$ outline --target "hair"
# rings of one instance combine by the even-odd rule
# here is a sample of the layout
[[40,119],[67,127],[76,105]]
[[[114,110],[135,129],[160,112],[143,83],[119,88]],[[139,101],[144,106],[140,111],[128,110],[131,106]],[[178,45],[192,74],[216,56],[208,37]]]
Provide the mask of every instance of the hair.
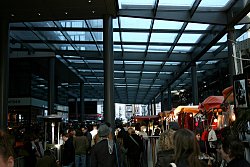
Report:
[[192,167],[200,167],[201,165],[200,161],[199,161],[198,157],[200,153],[199,147],[194,134],[191,130],[187,129],[178,129],[174,134],[174,138],[175,156],[175,163],[177,164],[181,161],[183,157],[187,157],[187,161],[189,166]]
[[9,135],[3,131],[1,129],[0,132],[0,154],[6,162],[10,156],[14,157],[14,138]]
[[169,150],[174,149],[173,137],[175,132],[174,130],[170,129],[160,134],[159,143],[159,151]]
[[228,156],[231,158],[243,158],[244,156],[244,146],[240,141],[234,140],[224,140],[222,143],[222,147],[225,153],[230,155]]
[[83,136],[83,132],[79,129],[76,129],[76,136]]

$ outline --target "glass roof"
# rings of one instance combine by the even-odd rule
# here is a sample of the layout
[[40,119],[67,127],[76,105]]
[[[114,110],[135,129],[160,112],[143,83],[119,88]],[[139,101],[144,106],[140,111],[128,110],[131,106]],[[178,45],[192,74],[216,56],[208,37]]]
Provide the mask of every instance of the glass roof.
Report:
[[[171,84],[172,89],[175,89],[178,84],[181,88],[186,89],[191,87],[190,78],[191,71],[189,67],[194,60],[197,60],[197,73],[199,73],[198,82],[205,80],[211,76],[206,75],[207,68],[211,68],[211,73],[219,70],[216,68],[224,68],[220,63],[226,59],[225,57],[227,37],[225,30],[226,25],[224,17],[230,9],[231,6],[236,7],[240,6],[236,0],[201,0],[199,6],[195,6],[198,1],[194,0],[142,0],[138,1],[132,0],[118,0],[120,11],[117,12],[117,17],[113,19],[114,76],[114,84],[116,89],[115,94],[121,97],[119,101],[126,103],[134,99],[138,100],[143,103],[149,103],[160,91],[165,89],[167,84]],[[60,60],[69,66],[68,68],[85,81],[86,85],[90,85],[94,86],[91,96],[102,96],[103,87],[98,86],[103,85],[104,71],[103,63],[104,61],[103,44],[103,19],[91,19],[89,20],[73,20],[11,23],[10,42],[11,50],[22,50],[37,54],[40,52],[48,53],[53,52],[60,55]],[[248,39],[249,33],[240,34],[244,25],[235,25],[237,40]],[[203,17],[201,16],[208,14],[212,15],[215,10],[220,17],[215,18]],[[238,24],[242,24],[242,19],[238,20]],[[205,46],[212,46],[208,51],[203,49],[209,49]],[[215,67],[209,64],[215,64],[220,64]],[[127,102],[122,100],[126,95]],[[189,15],[189,11],[193,11],[193,15]],[[218,34],[223,37],[219,40]],[[141,92],[141,88],[146,90]]]

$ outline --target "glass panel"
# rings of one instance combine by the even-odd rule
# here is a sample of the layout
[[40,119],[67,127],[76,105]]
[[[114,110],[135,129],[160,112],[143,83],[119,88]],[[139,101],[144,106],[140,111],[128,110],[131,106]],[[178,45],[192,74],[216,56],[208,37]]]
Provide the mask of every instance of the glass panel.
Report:
[[79,48],[78,49],[82,51],[87,50],[97,51],[97,48],[95,44],[86,44],[82,45],[79,44],[75,45]]
[[148,48],[148,52],[165,52],[169,51],[170,47],[171,46],[156,46],[150,45]]
[[174,38],[175,39],[177,34],[173,33],[152,33],[151,37],[150,42],[167,42],[171,43],[174,42]]
[[92,28],[103,28],[103,20],[102,19],[98,19],[96,20],[86,20],[86,22],[87,22],[89,27]]
[[119,28],[118,21],[118,17],[115,19],[113,19],[113,28]]
[[113,48],[114,46],[114,51],[123,51],[121,49],[121,45],[114,45]]
[[226,42],[227,40],[227,34],[226,34],[217,42]]
[[35,49],[49,49],[49,47],[45,44],[37,44],[33,43],[35,44],[28,44]]
[[217,60],[211,60],[213,61],[209,61],[206,63],[207,65],[211,64],[215,64],[219,61]]
[[193,47],[181,46],[175,46],[174,50],[172,51],[174,52],[178,52],[185,53],[189,51],[191,51],[189,50]]
[[249,38],[249,34],[250,33],[246,32],[244,33],[239,37],[236,39],[237,42],[245,40]]
[[10,31],[10,35],[15,38],[19,39],[21,36],[22,38],[20,39],[24,40],[40,40],[37,36],[33,35],[35,34],[30,31]]
[[113,41],[116,42],[120,42],[120,33],[118,32],[113,32]]
[[51,21],[46,21],[42,22],[30,22],[28,23],[35,27],[56,27],[56,25]]
[[216,49],[220,47],[218,46],[215,46],[211,47],[208,51],[208,52],[212,52],[216,50]]
[[[125,64],[138,64],[138,65],[143,63],[143,61],[124,61]],[[128,74],[128,71],[127,72]]]
[[195,0],[160,0],[159,2],[159,6],[186,6],[191,7],[193,4]]
[[129,28],[144,29],[148,29],[150,28],[151,20],[152,19],[148,19],[134,18],[124,17],[120,17],[121,27],[122,28]]
[[233,27],[236,29],[241,29],[244,25],[245,24],[241,25],[237,25]]
[[122,32],[122,38],[123,42],[147,42],[148,37],[148,33],[140,33],[126,32]]
[[230,0],[202,0],[199,6],[200,7],[225,7],[226,6],[229,1],[230,3]]
[[134,5],[132,6],[141,5],[152,5],[153,6],[155,2],[155,0],[145,0],[141,1],[143,0],[138,1],[132,0],[119,0],[119,6],[121,10],[124,4],[125,5]]
[[181,28],[183,24],[183,22],[170,21],[156,20],[155,19],[153,29],[181,29]]
[[80,28],[86,28],[87,27],[85,23],[85,21],[81,20],[76,20],[74,21],[59,21],[62,26],[62,27],[66,27],[71,28],[71,27]]
[[188,23],[188,24],[185,30],[206,30],[208,28],[209,24],[204,24],[192,23]]
[[146,45],[123,45],[124,52],[125,51],[131,51],[144,52],[146,48]]
[[197,42],[201,35],[199,34],[182,34],[181,37],[178,42],[183,43],[196,43]]
[[161,65],[163,63],[161,62],[149,61],[145,61],[145,65]]
[[165,62],[165,65],[174,65],[174,66],[182,64],[179,62]]

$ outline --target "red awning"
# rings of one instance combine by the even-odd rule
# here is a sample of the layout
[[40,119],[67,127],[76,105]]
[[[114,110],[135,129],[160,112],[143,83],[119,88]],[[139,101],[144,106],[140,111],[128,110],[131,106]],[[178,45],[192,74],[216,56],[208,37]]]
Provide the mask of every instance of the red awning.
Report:
[[216,108],[220,108],[220,106],[224,101],[224,97],[222,96],[210,96],[206,98],[201,104],[200,108],[203,109],[207,110],[208,111],[211,109]]
[[229,103],[233,103],[234,99],[233,90],[233,86],[232,86],[225,88],[222,92],[222,93],[224,97],[224,102]]

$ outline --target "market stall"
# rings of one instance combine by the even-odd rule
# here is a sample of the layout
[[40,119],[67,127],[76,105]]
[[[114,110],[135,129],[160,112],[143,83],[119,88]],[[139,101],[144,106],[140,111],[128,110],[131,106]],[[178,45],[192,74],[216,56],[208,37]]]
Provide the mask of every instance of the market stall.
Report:
[[178,123],[181,128],[187,128],[191,130],[194,130],[194,118],[193,120],[195,113],[196,115],[199,111],[199,106],[197,105],[195,106],[179,106],[174,110],[174,114],[178,119]]

